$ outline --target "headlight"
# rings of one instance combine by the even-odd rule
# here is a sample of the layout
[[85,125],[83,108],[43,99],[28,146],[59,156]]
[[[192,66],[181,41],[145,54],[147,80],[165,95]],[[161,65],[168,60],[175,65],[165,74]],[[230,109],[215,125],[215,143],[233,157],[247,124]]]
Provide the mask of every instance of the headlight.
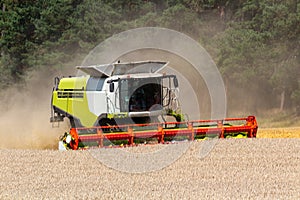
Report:
[[71,135],[67,135],[66,139],[66,143],[69,144],[70,143],[72,139]]

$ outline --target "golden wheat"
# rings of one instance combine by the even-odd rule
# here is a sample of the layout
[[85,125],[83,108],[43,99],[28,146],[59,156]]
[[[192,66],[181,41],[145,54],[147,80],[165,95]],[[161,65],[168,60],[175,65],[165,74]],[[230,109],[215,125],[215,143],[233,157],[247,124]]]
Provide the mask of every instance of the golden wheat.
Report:
[[293,128],[267,128],[259,129],[257,135],[258,138],[300,138],[300,127],[295,127]]
[[[189,148],[180,158],[164,168],[156,171],[143,173],[128,173],[120,171],[115,168],[108,167],[94,157],[90,151],[71,151],[63,152],[51,150],[30,150],[0,149],[0,199],[196,199],[300,199],[300,167],[299,163],[300,139],[281,139],[258,138],[254,139],[244,138],[242,139],[219,139],[207,156],[202,157],[201,151],[208,148],[209,143],[203,141],[191,142]],[[168,145],[155,145],[151,146],[143,146],[133,147],[138,155],[148,148],[160,150]],[[177,156],[178,152],[172,150],[180,148],[188,143],[180,143],[178,144],[169,144],[174,146],[167,156]],[[144,169],[155,160],[145,153]],[[122,159],[123,154],[115,154],[109,159],[117,163]],[[158,158],[157,164],[165,163],[164,156]],[[102,149],[109,155],[115,149]],[[132,166],[124,164],[125,169]],[[278,135],[277,131],[272,135]]]

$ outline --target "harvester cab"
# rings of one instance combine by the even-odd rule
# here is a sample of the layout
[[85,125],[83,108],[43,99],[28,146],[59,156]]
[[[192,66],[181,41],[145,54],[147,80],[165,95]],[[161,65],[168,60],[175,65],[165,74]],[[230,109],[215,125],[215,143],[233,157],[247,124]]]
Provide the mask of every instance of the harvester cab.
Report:
[[75,77],[55,78],[55,84],[52,95],[52,115],[50,119],[51,122],[61,122],[66,116],[70,121],[71,127],[101,126],[133,123],[138,124],[142,124],[154,122],[158,122],[158,117],[164,119],[163,115],[173,115],[177,120],[181,120],[181,115],[178,100],[178,81],[175,75],[169,75],[158,73],[169,63],[157,61],[143,61],[141,62],[119,63],[104,65],[84,66],[76,67],[81,71],[85,72],[85,75]]

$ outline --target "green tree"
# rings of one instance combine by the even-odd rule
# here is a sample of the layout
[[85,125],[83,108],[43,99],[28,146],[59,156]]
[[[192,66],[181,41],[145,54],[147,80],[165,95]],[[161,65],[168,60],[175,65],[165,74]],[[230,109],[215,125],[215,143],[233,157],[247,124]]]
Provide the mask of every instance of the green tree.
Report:
[[[218,62],[220,68],[226,79],[237,80],[245,85],[251,81],[256,80],[256,84],[267,86],[265,89],[272,90],[275,94],[275,98],[270,100],[275,104],[278,98],[280,102],[280,109],[291,107],[297,102],[291,104],[289,100],[294,91],[298,89],[297,80],[299,76],[294,76],[300,71],[299,66],[299,59],[296,59],[299,54],[299,28],[298,24],[300,23],[298,3],[292,0],[283,2],[262,0],[264,1],[249,0],[241,4],[241,8],[236,10],[233,19],[236,20],[227,25],[231,27],[225,31],[224,35],[220,41],[220,52]],[[289,105],[285,106],[287,101]]]
[[36,68],[40,67],[53,66],[57,65],[61,66],[65,62],[67,62],[78,49],[78,44],[71,39],[64,36],[66,32],[73,29],[73,24],[72,20],[74,16],[76,11],[83,1],[81,0],[60,0],[44,1],[40,0],[37,5],[40,12],[40,16],[34,20],[35,32],[36,49],[33,54],[28,57],[30,64]]
[[34,5],[36,1],[23,0],[25,1],[4,1],[2,5],[2,10],[1,15],[0,26],[2,31],[0,40],[1,50],[2,55],[1,60],[2,68],[5,69],[5,73],[9,75],[5,80],[5,84],[10,84],[17,81],[23,77],[24,73],[29,67],[26,57],[31,53],[34,48],[34,42],[35,40],[34,35],[35,28],[33,24],[35,18],[39,16],[39,12]]
[[196,13],[185,7],[185,6],[181,4],[177,4],[177,5],[167,8],[162,14],[159,20],[159,25],[169,28],[174,29],[181,32],[184,32],[192,34],[196,34],[197,32],[196,26],[200,23],[200,21]]

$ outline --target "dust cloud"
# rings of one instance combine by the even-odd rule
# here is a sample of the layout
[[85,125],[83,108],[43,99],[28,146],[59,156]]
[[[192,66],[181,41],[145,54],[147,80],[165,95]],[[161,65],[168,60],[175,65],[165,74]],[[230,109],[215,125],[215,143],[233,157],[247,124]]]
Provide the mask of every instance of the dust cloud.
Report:
[[13,87],[1,92],[0,110],[1,114],[0,119],[0,149],[8,148],[11,149],[57,149],[59,136],[64,133],[64,131],[68,130],[68,123],[62,123],[59,128],[53,128],[50,122],[49,123],[51,107],[51,93],[53,85],[53,76],[50,76],[48,72],[33,72],[30,76],[30,80],[25,83],[26,87]]

